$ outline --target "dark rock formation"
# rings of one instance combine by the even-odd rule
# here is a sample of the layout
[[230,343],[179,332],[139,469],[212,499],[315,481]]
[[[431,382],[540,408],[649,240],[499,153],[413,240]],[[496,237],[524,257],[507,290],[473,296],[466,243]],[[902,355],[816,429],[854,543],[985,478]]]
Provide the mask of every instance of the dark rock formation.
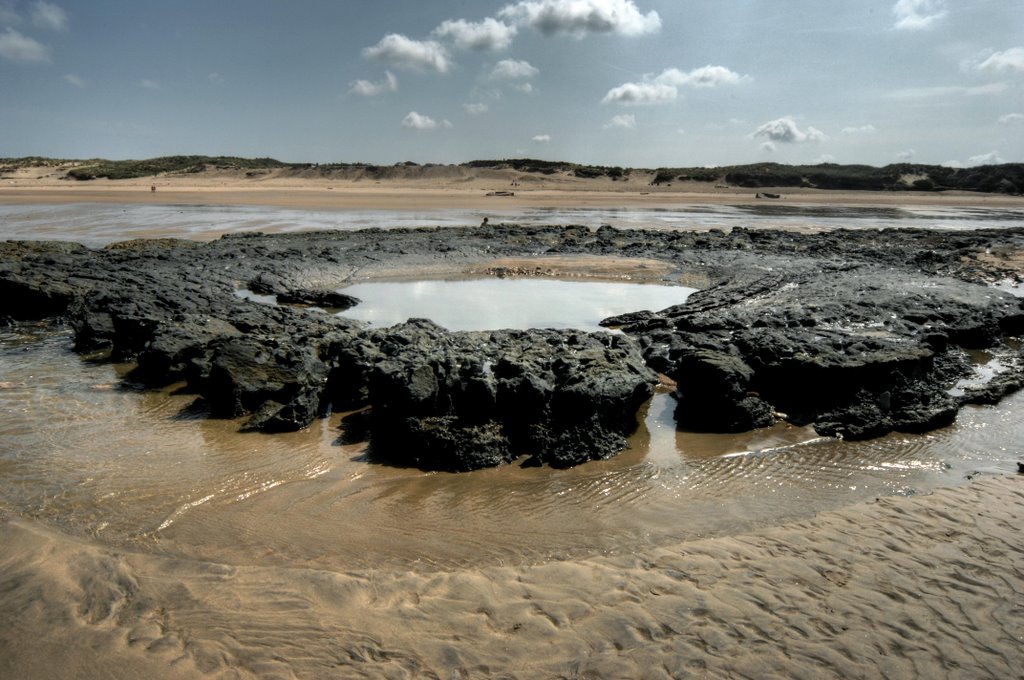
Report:
[[370,379],[371,435],[374,451],[396,462],[434,469],[465,470],[507,462],[521,454],[531,455],[539,462],[564,467],[612,455],[625,447],[625,436],[636,428],[636,411],[652,394],[658,376],[645,366],[635,344],[623,335],[546,330],[449,333],[432,322],[420,319],[380,331],[372,336],[383,357],[373,367]]
[[[432,469],[461,470],[499,464],[524,456],[558,467],[609,456],[620,450],[659,371],[676,382],[680,428],[731,432],[764,426],[779,417],[813,425],[823,434],[863,439],[894,430],[920,431],[950,423],[963,403],[990,403],[1024,386],[1024,361],[1007,361],[997,378],[954,395],[950,388],[972,372],[964,348],[1005,348],[1005,340],[1024,333],[1022,301],[983,284],[1018,274],[1015,263],[1024,249],[1024,230],[840,230],[818,234],[746,230],[698,232],[635,231],[491,224],[481,229],[431,229],[230,236],[205,244],[168,239],[126,242],[98,250],[65,243],[0,242],[0,320],[56,318],[72,325],[78,349],[136,363],[131,379],[154,387],[178,382],[201,398],[212,417],[245,417],[243,428],[265,431],[296,430],[331,411],[369,407],[368,428],[374,458]],[[657,258],[673,265],[668,284],[696,272],[712,283],[681,306],[608,318],[625,336],[550,330],[452,333],[422,319],[379,331],[308,307],[344,307],[356,301],[336,291],[355,278],[485,267],[494,258],[546,254]],[[277,296],[280,305],[257,304],[236,294],[241,288]]]

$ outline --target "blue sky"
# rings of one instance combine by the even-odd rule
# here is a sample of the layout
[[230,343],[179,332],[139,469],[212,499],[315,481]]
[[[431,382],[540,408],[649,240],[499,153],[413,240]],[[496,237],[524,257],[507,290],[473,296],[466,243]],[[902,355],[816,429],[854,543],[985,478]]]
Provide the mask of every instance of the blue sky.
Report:
[[1024,6],[1020,0],[566,0],[307,0],[196,1],[0,0],[0,156],[142,158],[173,154],[269,156],[288,161],[393,163],[403,161],[451,163],[484,158],[530,157],[638,167],[717,165],[762,161],[884,164],[901,161],[963,165],[1024,161]]

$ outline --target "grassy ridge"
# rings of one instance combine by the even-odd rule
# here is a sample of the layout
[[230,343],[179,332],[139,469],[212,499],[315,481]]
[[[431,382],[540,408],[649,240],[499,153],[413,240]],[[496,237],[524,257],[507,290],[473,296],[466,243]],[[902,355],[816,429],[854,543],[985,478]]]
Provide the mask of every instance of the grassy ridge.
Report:
[[[825,189],[893,191],[911,190],[926,191],[959,190],[1019,195],[1024,193],[1024,164],[1014,163],[963,168],[903,163],[879,167],[828,163],[815,165],[786,165],[775,163],[762,163],[711,168],[695,167],[644,169],[589,165],[532,159],[503,159],[499,160],[474,160],[455,167],[486,169],[505,169],[545,175],[569,175],[580,178],[609,178],[613,180],[625,180],[635,173],[653,175],[650,184],[666,184],[675,181],[693,181],[712,182],[747,188],[774,187],[807,187]],[[167,174],[201,173],[210,170],[237,170],[257,174],[272,170],[281,170],[330,177],[356,170],[366,175],[382,179],[396,176],[398,170],[405,176],[439,166],[409,162],[386,166],[361,163],[287,163],[270,158],[247,159],[238,157],[189,155],[137,160],[114,161],[99,159],[82,161],[60,160],[35,157],[0,159],[0,174],[31,166],[74,166],[67,171],[66,178],[75,180],[110,179],[132,179]]]

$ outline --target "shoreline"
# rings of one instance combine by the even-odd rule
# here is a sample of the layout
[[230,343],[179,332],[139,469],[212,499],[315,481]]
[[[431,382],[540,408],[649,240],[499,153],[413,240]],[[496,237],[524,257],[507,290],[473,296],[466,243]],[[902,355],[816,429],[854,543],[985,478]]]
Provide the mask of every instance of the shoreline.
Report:
[[[770,189],[708,188],[706,183],[685,182],[669,187],[652,187],[639,184],[573,180],[542,180],[513,187],[503,179],[477,178],[458,182],[438,180],[411,181],[395,180],[367,181],[339,180],[229,180],[157,177],[151,180],[99,180],[71,183],[65,180],[41,179],[10,179],[0,182],[0,204],[63,204],[89,202],[172,205],[244,205],[347,210],[431,210],[456,209],[507,210],[530,208],[611,208],[668,209],[707,205],[821,206],[837,207],[1004,208],[1024,208],[1024,197],[956,191],[926,192],[839,191],[791,188]],[[780,192],[781,199],[756,199],[757,192]],[[488,192],[512,190],[515,196],[486,196]]]

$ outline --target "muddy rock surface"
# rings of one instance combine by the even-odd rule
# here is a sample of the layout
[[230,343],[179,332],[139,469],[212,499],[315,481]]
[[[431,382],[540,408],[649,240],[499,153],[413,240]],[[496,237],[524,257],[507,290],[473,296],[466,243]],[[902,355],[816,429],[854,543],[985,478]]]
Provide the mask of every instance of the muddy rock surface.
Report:
[[[764,426],[780,418],[814,426],[822,434],[852,438],[874,437],[893,430],[922,431],[950,423],[963,403],[991,403],[1024,386],[1024,365],[1016,338],[1024,333],[1022,300],[986,284],[1019,276],[1024,228],[959,232],[928,230],[841,230],[816,234],[748,230],[684,232],[492,225],[479,228],[231,235],[206,244],[168,239],[132,241],[97,249],[59,242],[0,242],[0,315],[7,323],[48,318],[71,325],[80,352],[137,364],[129,379],[151,387],[181,382],[197,395],[197,408],[213,417],[244,418],[244,430],[279,431],[299,429],[333,410],[368,409],[364,417],[374,458],[429,469],[464,470],[506,463],[517,458],[564,466],[615,454],[636,424],[635,415],[662,373],[677,383],[679,428],[734,432]],[[450,275],[483,270],[496,258],[558,259],[576,256],[657,260],[668,265],[659,276],[667,285],[700,277],[708,284],[684,304],[664,310],[643,310],[604,321],[625,331],[619,335],[547,330],[451,333],[424,319],[378,330],[325,312],[358,303],[338,288],[370,278]],[[999,356],[1004,370],[988,382],[958,389],[957,382],[972,375],[968,351],[985,350]],[[278,305],[259,304],[238,294],[242,291],[276,296]]]

